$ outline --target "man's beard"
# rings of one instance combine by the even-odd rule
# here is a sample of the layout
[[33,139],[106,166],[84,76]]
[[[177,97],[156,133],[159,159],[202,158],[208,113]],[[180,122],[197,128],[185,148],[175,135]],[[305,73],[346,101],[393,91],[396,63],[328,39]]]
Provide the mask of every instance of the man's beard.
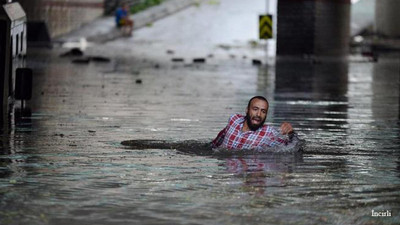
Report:
[[[248,126],[250,130],[255,131],[264,125],[266,118],[263,119],[259,125],[255,124],[253,124],[251,120],[252,118],[250,117],[248,113],[247,113],[245,118]],[[252,117],[255,118],[256,118],[256,116]],[[262,119],[259,117],[258,117],[258,118]]]

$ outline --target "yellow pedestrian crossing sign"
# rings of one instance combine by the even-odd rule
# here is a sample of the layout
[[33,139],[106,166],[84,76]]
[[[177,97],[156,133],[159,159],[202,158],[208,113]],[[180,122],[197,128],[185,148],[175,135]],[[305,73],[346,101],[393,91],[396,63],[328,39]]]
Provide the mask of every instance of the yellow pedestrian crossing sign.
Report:
[[266,14],[268,15],[260,15],[259,18],[259,38],[262,39],[270,39],[273,37],[272,24],[272,15],[270,14]]

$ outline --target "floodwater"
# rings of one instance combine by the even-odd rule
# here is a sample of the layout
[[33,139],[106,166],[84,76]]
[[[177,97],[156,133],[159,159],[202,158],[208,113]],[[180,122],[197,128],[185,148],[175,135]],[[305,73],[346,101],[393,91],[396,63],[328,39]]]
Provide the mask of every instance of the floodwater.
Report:
[[[0,224],[263,224],[398,224],[400,220],[400,204],[399,55],[381,56],[377,62],[370,62],[365,58],[353,57],[348,61],[315,63],[297,60],[277,60],[273,65],[253,66],[250,59],[263,56],[264,47],[226,41],[226,46],[190,52],[180,49],[181,45],[162,41],[170,39],[160,34],[155,41],[145,33],[171,29],[168,25],[196,15],[195,11],[218,10],[218,5],[209,5],[184,11],[137,32],[132,38],[119,40],[87,49],[85,54],[110,56],[111,62],[91,62],[87,64],[71,64],[71,58],[57,57],[67,50],[57,47],[51,50],[39,49],[30,51],[29,64],[35,71],[33,94],[34,99],[28,102],[28,109],[21,112],[17,109],[1,136],[0,169]],[[173,148],[130,148],[120,143],[127,140],[157,140],[171,143],[192,140],[207,144],[225,126],[230,114],[244,112],[248,99],[255,95],[265,95],[270,101],[267,123],[276,127],[283,121],[290,121],[306,144],[302,154],[253,154],[209,155],[193,154],[195,147],[187,151],[179,151]],[[194,64],[190,60],[206,54],[214,54],[206,58],[206,63]],[[391,217],[373,217],[371,212],[391,212]],[[173,57],[183,57],[185,62],[172,62]],[[175,50],[174,54],[167,54],[167,49]]]

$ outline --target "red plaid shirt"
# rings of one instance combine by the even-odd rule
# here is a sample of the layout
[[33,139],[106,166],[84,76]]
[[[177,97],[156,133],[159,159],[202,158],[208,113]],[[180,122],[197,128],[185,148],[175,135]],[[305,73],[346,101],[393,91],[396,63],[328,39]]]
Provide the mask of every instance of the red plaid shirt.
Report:
[[245,120],[245,115],[235,114],[230,117],[227,125],[224,129],[220,131],[216,138],[212,142],[212,148],[220,147],[230,149],[257,149],[267,147],[271,147],[284,144],[287,144],[288,140],[280,138],[280,134],[277,130],[270,126],[264,125],[255,131],[250,131],[242,132],[243,125]]

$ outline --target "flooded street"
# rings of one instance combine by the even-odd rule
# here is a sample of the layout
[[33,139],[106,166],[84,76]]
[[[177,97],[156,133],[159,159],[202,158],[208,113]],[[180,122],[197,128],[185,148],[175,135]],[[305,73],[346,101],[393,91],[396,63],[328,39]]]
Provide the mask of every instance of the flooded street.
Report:
[[[349,61],[327,61],[315,62],[302,60],[266,58],[266,45],[257,41],[258,14],[263,13],[265,2],[256,0],[252,5],[236,0],[192,7],[134,32],[133,37],[119,39],[102,44],[94,44],[85,49],[85,55],[99,55],[110,58],[110,62],[71,63],[73,57],[58,57],[68,49],[57,46],[52,49],[30,49],[27,63],[34,71],[33,98],[21,118],[18,108],[12,116],[10,125],[1,134],[0,169],[0,224],[277,224],[398,224],[400,220],[400,105],[399,78],[400,64],[399,55],[381,55],[376,63],[364,58],[352,56]],[[300,138],[306,141],[303,154],[264,154],[219,156],[193,154],[172,149],[135,149],[120,144],[126,140],[162,140],[168,142],[194,140],[204,143],[210,142],[226,124],[231,113],[244,113],[249,99],[256,95],[264,95],[271,102],[266,123],[277,126],[285,120],[292,123]],[[391,217],[373,217],[372,212],[391,212]],[[252,59],[262,60],[263,66],[252,65]],[[195,58],[204,58],[206,63],[193,63]]]

